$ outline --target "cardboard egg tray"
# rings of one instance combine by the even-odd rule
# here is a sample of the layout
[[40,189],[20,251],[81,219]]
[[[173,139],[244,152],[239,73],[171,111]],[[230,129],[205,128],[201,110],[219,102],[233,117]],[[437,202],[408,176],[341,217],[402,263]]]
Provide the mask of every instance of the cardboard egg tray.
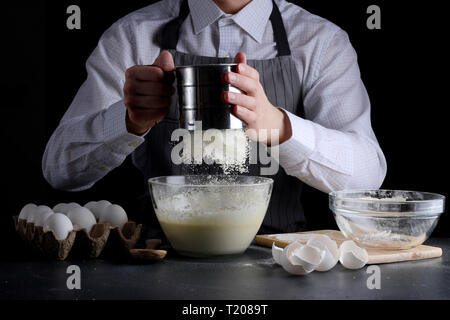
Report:
[[35,227],[33,223],[28,223],[24,220],[18,218],[18,216],[13,217],[15,228],[19,235],[27,246],[49,258],[59,260],[64,260],[71,254],[85,258],[97,258],[101,253],[105,251],[114,255],[129,255],[130,250],[134,248],[141,235],[142,225],[131,221],[125,224],[122,229],[116,227],[112,227],[109,223],[96,223],[88,234],[87,229],[82,229],[75,225],[73,231],[71,231],[65,240],[57,240],[53,231],[44,232],[42,227]]

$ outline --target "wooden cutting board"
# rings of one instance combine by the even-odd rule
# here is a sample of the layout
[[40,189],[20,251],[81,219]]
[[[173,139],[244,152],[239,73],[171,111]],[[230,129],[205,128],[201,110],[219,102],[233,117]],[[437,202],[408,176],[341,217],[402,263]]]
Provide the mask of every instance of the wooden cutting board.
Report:
[[[368,264],[379,264],[396,262],[418,260],[434,258],[442,256],[442,249],[438,247],[434,247],[425,245],[421,245],[414,248],[405,250],[391,250],[367,249],[369,257]],[[259,245],[267,247],[272,247],[272,243],[274,243],[278,246],[283,248],[295,240],[306,243],[311,236],[315,234],[323,234],[327,235],[332,239],[336,241],[339,247],[343,241],[347,240],[340,231],[334,230],[321,230],[317,231],[313,231],[287,234],[269,235],[256,235],[255,242]]]

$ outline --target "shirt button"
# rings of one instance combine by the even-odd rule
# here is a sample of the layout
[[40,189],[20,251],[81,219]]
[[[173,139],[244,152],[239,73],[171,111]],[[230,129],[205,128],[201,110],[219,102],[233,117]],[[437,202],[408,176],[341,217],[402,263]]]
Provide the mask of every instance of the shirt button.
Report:
[[222,20],[223,23],[228,23],[232,21],[231,19],[227,18],[223,19]]
[[221,56],[225,58],[229,58],[232,56],[228,53],[225,53]]

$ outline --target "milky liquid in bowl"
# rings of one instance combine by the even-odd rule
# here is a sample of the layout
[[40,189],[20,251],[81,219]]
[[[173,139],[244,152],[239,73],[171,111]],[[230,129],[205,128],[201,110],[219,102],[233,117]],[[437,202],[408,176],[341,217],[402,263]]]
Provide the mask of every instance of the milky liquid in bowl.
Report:
[[261,225],[267,210],[272,189],[272,184],[262,178],[253,181],[262,182],[252,185],[246,185],[239,181],[235,183],[231,182],[226,183],[222,180],[215,184],[196,186],[183,185],[167,186],[155,185],[151,186],[155,212],[163,230],[173,248],[183,255],[194,256],[207,256],[237,254],[244,252],[252,242]]

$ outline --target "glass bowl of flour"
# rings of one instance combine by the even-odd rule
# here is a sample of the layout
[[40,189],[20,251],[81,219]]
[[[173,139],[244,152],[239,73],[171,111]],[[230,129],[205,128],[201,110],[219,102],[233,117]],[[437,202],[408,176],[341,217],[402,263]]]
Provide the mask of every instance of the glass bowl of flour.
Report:
[[370,190],[358,191],[341,191],[329,193],[329,206],[333,213],[338,226],[344,236],[367,248],[385,249],[389,250],[410,249],[422,244],[431,234],[434,229],[445,206],[445,197],[439,194],[423,192],[394,190]]
[[269,178],[248,176],[192,175],[194,176],[170,176],[153,178],[149,180],[149,185],[153,206],[159,222],[172,247],[179,253],[186,256],[201,257],[236,254],[242,253],[249,247],[260,227],[267,211],[272,192],[273,180]]

